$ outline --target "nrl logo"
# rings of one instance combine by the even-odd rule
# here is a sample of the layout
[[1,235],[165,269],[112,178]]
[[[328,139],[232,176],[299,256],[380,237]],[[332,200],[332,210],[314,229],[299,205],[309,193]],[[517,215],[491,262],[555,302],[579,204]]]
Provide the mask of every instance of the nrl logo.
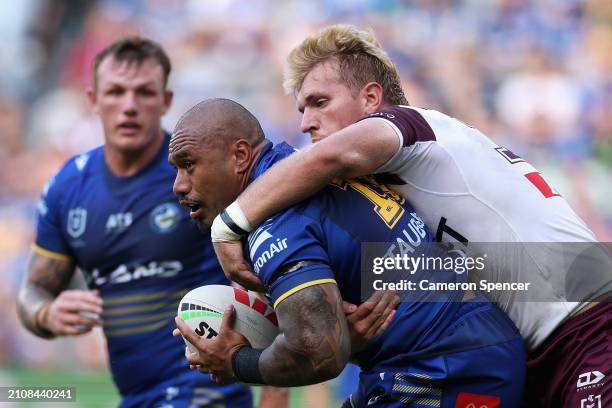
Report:
[[67,228],[68,234],[75,239],[81,236],[84,232],[86,228],[87,216],[87,210],[83,208],[79,207],[71,209],[68,213]]

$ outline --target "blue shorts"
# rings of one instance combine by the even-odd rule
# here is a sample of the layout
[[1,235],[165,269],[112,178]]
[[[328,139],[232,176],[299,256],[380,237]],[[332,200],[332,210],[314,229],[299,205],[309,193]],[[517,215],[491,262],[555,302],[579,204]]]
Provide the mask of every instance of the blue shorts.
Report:
[[439,407],[454,408],[479,407],[485,406],[491,408],[520,406],[525,382],[526,358],[524,343],[517,330],[507,316],[495,306],[489,303],[467,303],[461,307],[464,311],[462,316],[437,339],[447,352],[411,361],[404,361],[398,368],[388,367],[361,373],[358,389],[351,397],[351,405],[356,408],[367,407],[421,407],[426,408]]
[[253,408],[253,397],[249,387],[238,384],[219,385],[211,380],[208,374],[193,371],[178,379],[169,380],[156,386],[148,391],[123,396],[119,408],[138,408],[142,407],[163,408],[212,407],[219,408],[223,407],[234,408]]

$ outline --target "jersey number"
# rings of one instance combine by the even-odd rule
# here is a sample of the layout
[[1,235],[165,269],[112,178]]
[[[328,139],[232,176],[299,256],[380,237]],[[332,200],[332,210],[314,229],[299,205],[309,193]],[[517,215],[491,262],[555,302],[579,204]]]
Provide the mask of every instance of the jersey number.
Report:
[[390,229],[394,227],[398,220],[401,218],[405,211],[402,205],[405,201],[403,197],[391,190],[386,186],[379,183],[371,177],[367,176],[356,179],[344,180],[335,179],[332,184],[346,191],[349,186],[362,195],[374,204],[374,211],[385,223]]

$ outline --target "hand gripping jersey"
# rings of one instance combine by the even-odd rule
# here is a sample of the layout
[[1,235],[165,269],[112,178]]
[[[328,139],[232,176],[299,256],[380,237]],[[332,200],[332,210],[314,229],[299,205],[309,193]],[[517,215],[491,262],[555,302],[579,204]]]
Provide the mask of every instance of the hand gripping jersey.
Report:
[[[428,256],[443,256],[447,252],[433,243],[429,230],[405,200],[370,177],[334,182],[309,199],[275,215],[250,234],[247,245],[254,269],[266,286],[275,308],[295,292],[316,284],[336,283],[344,301],[361,304],[361,282],[372,269],[362,271],[362,244],[370,242],[384,243],[395,251],[384,255],[393,255],[401,245],[409,245],[417,252],[425,251]],[[388,394],[383,397],[415,402],[423,397],[413,393],[414,389],[429,390],[428,406],[453,406],[461,387],[479,391],[488,383],[499,397],[510,398],[506,393],[510,390],[519,396],[524,374],[524,359],[522,339],[512,324],[501,311],[487,302],[461,303],[463,291],[438,302],[401,302],[391,325],[362,352],[356,356],[363,371],[358,406],[363,406],[379,390],[388,386]],[[262,151],[251,177],[256,178],[277,161],[292,153],[293,149],[284,143],[275,147],[270,143]],[[469,364],[469,352],[479,354],[484,361],[495,361],[500,367],[488,367],[484,364]],[[466,277],[452,271],[446,278],[461,282]],[[427,271],[418,271],[414,276],[418,279],[426,277]],[[301,263],[305,265],[289,272],[284,272]],[[411,381],[417,381],[416,388],[410,388]],[[511,383],[517,384],[517,389],[507,387]],[[377,394],[377,400],[382,402],[383,394]],[[449,358],[449,352],[458,357]]]
[[[533,243],[595,242],[596,238],[560,195],[554,190],[534,167],[512,152],[494,143],[482,133],[453,118],[436,111],[403,106],[395,106],[372,114],[361,120],[383,120],[395,131],[400,141],[400,147],[395,155],[376,172],[394,174],[391,187],[410,200],[417,212],[435,233],[437,241],[451,242],[473,256],[488,253],[486,274],[491,280],[509,282],[531,282],[530,292],[534,293],[529,302],[515,301],[513,295],[494,295],[490,297],[508,313],[531,348],[537,347],[579,304],[586,296],[570,300],[566,295],[571,263],[562,244],[542,245]],[[589,295],[610,291],[610,283],[604,289],[606,278]],[[588,271],[581,271],[579,279],[587,278]]]
[[207,284],[228,284],[216,260],[209,237],[202,235],[190,220],[188,212],[179,206],[172,190],[175,173],[167,161],[169,137],[167,134],[163,146],[153,161],[134,176],[118,177],[112,174],[105,164],[103,147],[99,147],[68,161],[46,186],[39,207],[37,238],[33,249],[45,255],[72,259],[83,272],[90,288],[99,290],[104,300],[102,319],[108,346],[112,375],[123,397],[145,392],[162,384],[170,390],[168,403],[179,398],[186,390],[181,388],[186,382],[197,388],[199,401],[220,402],[233,393],[249,393],[245,387],[236,385],[220,388],[206,376],[186,368],[183,340],[171,336],[178,303],[184,294],[194,287]]

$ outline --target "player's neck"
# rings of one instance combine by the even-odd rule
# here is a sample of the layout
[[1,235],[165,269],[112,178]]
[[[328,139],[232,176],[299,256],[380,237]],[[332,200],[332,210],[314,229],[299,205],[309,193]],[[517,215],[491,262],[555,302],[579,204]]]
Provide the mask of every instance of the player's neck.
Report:
[[150,163],[158,154],[164,139],[163,131],[160,130],[160,135],[149,145],[142,150],[134,151],[128,151],[122,150],[107,144],[104,147],[104,152],[105,162],[111,172],[118,177],[126,177],[133,176]]

